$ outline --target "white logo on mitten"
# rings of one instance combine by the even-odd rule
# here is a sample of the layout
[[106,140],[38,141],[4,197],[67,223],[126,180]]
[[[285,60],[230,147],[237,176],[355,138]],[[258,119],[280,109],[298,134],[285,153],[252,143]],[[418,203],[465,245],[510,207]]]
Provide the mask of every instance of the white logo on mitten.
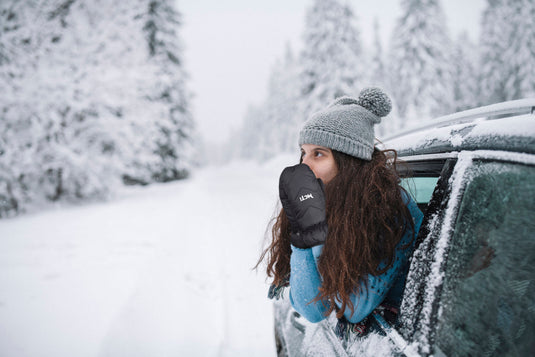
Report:
[[312,194],[313,193],[308,193],[310,194],[303,195],[299,197],[299,200],[302,202],[310,198],[314,198]]

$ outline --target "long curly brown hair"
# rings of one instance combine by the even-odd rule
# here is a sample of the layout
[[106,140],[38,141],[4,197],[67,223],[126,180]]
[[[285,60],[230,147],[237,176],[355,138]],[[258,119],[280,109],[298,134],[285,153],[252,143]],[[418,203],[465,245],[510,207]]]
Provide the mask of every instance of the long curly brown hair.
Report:
[[[318,268],[323,280],[319,293],[315,300],[329,301],[333,302],[335,298],[341,301],[341,308],[337,312],[337,317],[341,318],[347,306],[354,312],[354,308],[349,295],[357,290],[361,282],[366,282],[368,274],[379,275],[385,272],[393,265],[396,246],[400,241],[407,229],[414,229],[412,217],[402,198],[400,180],[396,167],[397,153],[393,150],[382,151],[376,148],[373,153],[371,161],[362,160],[333,150],[334,159],[339,173],[325,186],[326,196],[327,221],[329,229],[328,236],[318,263]],[[267,275],[273,278],[273,284],[280,285],[286,282],[290,274],[290,258],[291,252],[289,223],[283,209],[271,223],[272,243],[262,252],[259,262],[267,260]],[[326,315],[330,314],[335,308],[337,304],[331,303]]]

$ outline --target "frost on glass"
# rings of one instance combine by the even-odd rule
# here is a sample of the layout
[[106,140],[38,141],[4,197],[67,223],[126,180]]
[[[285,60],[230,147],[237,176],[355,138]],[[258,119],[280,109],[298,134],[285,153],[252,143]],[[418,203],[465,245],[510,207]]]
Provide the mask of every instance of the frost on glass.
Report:
[[438,327],[435,343],[447,356],[529,356],[535,348],[535,342],[532,338],[535,334],[535,248],[533,211],[535,213],[535,170],[531,166],[503,163],[484,163],[478,162],[469,170],[474,179],[467,187],[461,205],[447,263]]

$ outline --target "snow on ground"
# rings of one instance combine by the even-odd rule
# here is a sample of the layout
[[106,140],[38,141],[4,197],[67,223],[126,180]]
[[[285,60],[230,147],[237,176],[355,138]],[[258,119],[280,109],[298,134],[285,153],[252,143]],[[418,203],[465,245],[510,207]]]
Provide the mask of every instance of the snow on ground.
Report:
[[122,356],[274,356],[272,304],[266,297],[268,287],[263,270],[252,271],[261,250],[266,226],[276,207],[278,176],[283,167],[294,163],[291,157],[281,157],[262,166],[251,163],[236,164],[199,170],[188,180],[143,188],[129,189],[123,197],[112,202],[57,209],[0,221],[0,355],[4,357]]

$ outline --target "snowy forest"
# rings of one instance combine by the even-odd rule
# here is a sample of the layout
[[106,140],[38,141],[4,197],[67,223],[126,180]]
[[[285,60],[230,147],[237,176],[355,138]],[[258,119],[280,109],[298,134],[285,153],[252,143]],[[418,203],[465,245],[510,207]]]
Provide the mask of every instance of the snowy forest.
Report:
[[379,35],[380,23],[375,20],[375,33],[371,48],[365,48],[358,24],[358,9],[341,0],[313,0],[307,12],[304,27],[302,50],[296,55],[289,46],[284,56],[273,64],[266,98],[262,103],[250,106],[245,117],[243,128],[235,132],[230,150],[239,157],[263,160],[280,151],[297,152],[297,131],[310,114],[326,106],[336,97],[344,95],[355,96],[365,86],[379,86],[385,88],[392,98],[394,106],[392,113],[382,121],[375,135],[380,139],[418,123],[458,111],[499,102],[535,96],[535,0],[489,0],[480,20],[481,31],[478,43],[472,43],[467,33],[461,33],[458,38],[451,38],[440,0],[400,0],[402,12],[395,25],[387,48],[381,43]]
[[[143,185],[186,178],[198,161],[203,161],[192,106],[181,34],[183,19],[176,0],[137,0],[125,2],[106,0],[17,1],[3,0],[0,4],[0,174],[0,218],[13,216],[29,208],[56,202],[77,202],[106,199],[124,185]],[[250,105],[240,130],[235,130],[220,152],[227,161],[235,158],[261,160],[279,153],[296,152],[296,138],[299,127],[308,116],[341,95],[354,95],[367,85],[381,86],[392,96],[394,109],[378,128],[377,136],[381,138],[418,122],[472,107],[535,95],[535,0],[489,0],[480,20],[481,33],[478,43],[473,43],[467,34],[451,39],[440,0],[400,0],[402,12],[386,47],[379,39],[381,23],[376,19],[376,31],[371,49],[364,45],[358,21],[358,8],[343,0],[310,0],[303,29],[301,50],[297,53],[288,45],[285,55],[274,62],[265,99],[259,104]]]
[[119,2],[109,0],[11,1],[0,1],[0,85],[2,92],[0,99],[0,218],[22,211],[29,205],[63,201],[73,202],[107,198],[119,185],[146,184],[176,180],[187,176],[194,159],[194,123],[189,107],[190,95],[187,85],[187,76],[182,64],[183,49],[180,37],[181,16],[172,0],[142,0]]

